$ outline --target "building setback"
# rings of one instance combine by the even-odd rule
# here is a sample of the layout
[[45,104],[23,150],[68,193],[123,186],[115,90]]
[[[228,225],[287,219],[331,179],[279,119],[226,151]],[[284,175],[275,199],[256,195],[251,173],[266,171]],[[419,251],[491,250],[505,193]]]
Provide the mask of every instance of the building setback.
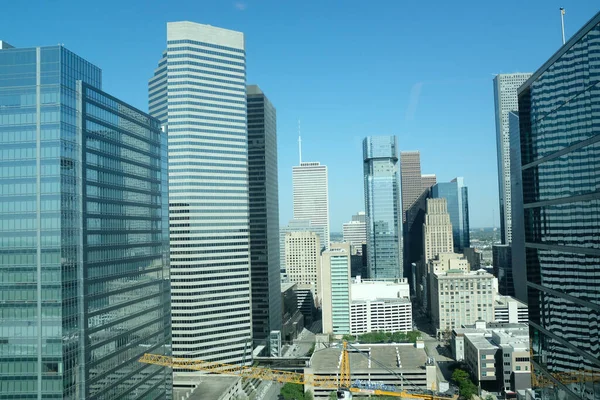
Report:
[[138,363],[143,353],[170,355],[170,334],[166,138],[158,120],[101,91],[101,70],[62,46],[17,49],[0,41],[0,283],[0,399],[108,399],[171,398],[171,371],[165,367]]
[[328,175],[327,166],[322,165],[318,162],[300,162],[300,166],[294,166],[292,171],[293,189],[293,213],[294,219],[308,220],[316,227],[322,227],[324,230],[324,235],[321,239],[321,244],[328,249],[330,237],[329,207],[328,190]]
[[169,198],[172,292],[173,352],[175,356],[230,363],[250,363],[252,334],[250,278],[248,180],[248,157],[244,34],[237,32],[191,22],[172,22],[167,24],[167,47],[149,83],[149,112],[169,126]]
[[402,233],[402,223],[398,166],[397,138],[393,136],[374,136],[363,139],[363,168],[365,203],[367,222],[367,257],[369,278],[376,279],[399,278],[403,276]]
[[511,181],[510,150],[509,125],[509,112],[518,110],[517,90],[531,75],[531,73],[514,73],[510,74],[499,74],[493,79],[495,112],[498,175],[499,197],[500,223],[501,242],[504,244],[510,244],[512,240],[511,197]]
[[255,344],[268,338],[270,331],[281,330],[282,321],[280,277],[278,183],[276,109],[257,85],[249,85],[247,89],[249,202],[252,303],[252,316],[253,338]]
[[[599,188],[600,152],[600,88],[598,72],[600,65],[600,13],[598,13],[546,62],[518,91],[526,262],[530,333],[533,355],[533,364],[539,378],[549,382],[536,390],[536,398],[575,398],[594,399],[599,397],[600,351],[599,319],[600,313],[600,194]],[[564,385],[557,385],[551,378],[559,379]]]

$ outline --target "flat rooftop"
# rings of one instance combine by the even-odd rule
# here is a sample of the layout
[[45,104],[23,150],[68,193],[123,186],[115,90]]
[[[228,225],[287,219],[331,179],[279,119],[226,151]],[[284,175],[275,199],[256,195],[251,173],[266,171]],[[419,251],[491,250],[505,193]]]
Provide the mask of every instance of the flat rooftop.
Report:
[[297,283],[281,283],[281,291],[282,293],[288,290],[293,287]]
[[[186,374],[182,379],[178,379],[181,373],[175,373],[173,393],[173,400],[187,399],[188,400],[217,400],[237,382],[242,378],[238,377],[225,375],[218,375],[194,374]],[[197,384],[198,388],[179,387],[175,386],[186,384]],[[190,393],[189,397],[185,398],[188,393]]]
[[498,346],[497,346],[493,344],[485,337],[477,335],[470,335],[468,334],[466,335],[468,339],[477,349],[482,350],[488,349],[491,350],[498,349]]
[[[361,355],[354,349],[349,349],[350,365],[351,371],[385,370],[387,369],[398,370],[411,370],[424,369],[427,360],[427,356],[424,350],[415,348],[413,344],[364,344],[352,346],[361,350]],[[341,355],[341,349],[337,348],[327,348],[315,352],[311,358],[311,367],[315,373],[328,372],[338,372]],[[402,367],[399,367],[397,362],[396,349],[400,357]],[[372,361],[369,369],[369,348]]]

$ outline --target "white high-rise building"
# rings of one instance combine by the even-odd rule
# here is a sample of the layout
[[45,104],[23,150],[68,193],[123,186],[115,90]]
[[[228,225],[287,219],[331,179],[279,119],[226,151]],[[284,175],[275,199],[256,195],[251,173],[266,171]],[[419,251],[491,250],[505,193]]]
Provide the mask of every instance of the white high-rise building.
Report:
[[[362,243],[366,243],[366,222],[358,220],[353,217],[353,220],[343,224],[343,238],[344,242],[351,244],[352,246],[356,246],[361,247]],[[364,218],[364,211],[363,216]]]
[[328,190],[328,177],[327,166],[322,165],[318,162],[300,162],[300,166],[293,166],[293,211],[294,219],[309,219],[314,226],[325,228],[325,236],[322,244],[325,248],[329,248],[330,232]]
[[501,229],[501,240],[503,244],[508,244],[512,242],[511,196],[510,157],[509,112],[518,110],[518,102],[517,91],[520,86],[531,77],[532,73],[514,73],[510,74],[499,74],[493,79],[494,91],[496,131],[497,151],[500,219]]
[[149,84],[149,108],[152,115],[168,126],[170,247],[172,302],[172,336],[174,356],[230,363],[251,363],[252,333],[251,328],[248,187],[248,165],[246,95],[245,43],[243,33],[190,22],[167,23],[167,47]]

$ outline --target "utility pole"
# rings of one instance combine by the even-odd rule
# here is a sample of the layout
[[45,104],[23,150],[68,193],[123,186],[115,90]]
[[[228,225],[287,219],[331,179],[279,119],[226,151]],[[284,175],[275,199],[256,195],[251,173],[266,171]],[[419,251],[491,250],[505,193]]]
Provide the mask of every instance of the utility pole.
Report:
[[564,16],[566,12],[564,8],[562,6],[560,9],[561,15],[561,19],[562,37],[562,43],[564,46],[565,42],[565,35],[564,20]]

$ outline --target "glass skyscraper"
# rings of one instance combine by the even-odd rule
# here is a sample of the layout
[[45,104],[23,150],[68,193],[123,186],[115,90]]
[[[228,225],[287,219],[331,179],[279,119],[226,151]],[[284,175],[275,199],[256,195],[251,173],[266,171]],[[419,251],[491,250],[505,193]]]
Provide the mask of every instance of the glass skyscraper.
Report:
[[252,332],[249,236],[248,163],[246,93],[245,42],[243,33],[191,22],[173,22],[167,24],[167,47],[149,84],[149,113],[168,125],[169,171],[170,255],[172,292],[173,352],[175,356],[230,363],[252,363]]
[[166,153],[166,139],[157,120],[101,91],[101,70],[61,46],[17,49],[2,45],[0,59],[0,399],[162,399],[171,397],[171,372],[168,368],[138,363],[142,353],[170,354],[170,333]]
[[519,116],[528,300],[533,361],[536,374],[536,394],[542,398],[600,399],[600,81],[600,13],[598,13],[535,73],[519,90]]
[[454,179],[450,182],[438,183],[433,186],[431,190],[431,194],[432,198],[446,198],[453,231],[454,251],[458,253],[462,253],[464,249],[470,247],[469,209],[468,206],[468,190],[464,183],[462,176]]
[[269,337],[270,331],[282,329],[282,316],[279,241],[279,218],[276,109],[258,86],[250,84],[247,88],[248,140],[249,206],[252,291],[252,321],[254,342],[265,341]]
[[402,234],[402,223],[400,199],[400,183],[398,167],[398,155],[397,138],[393,136],[374,136],[363,139],[363,163],[365,204],[367,227],[367,244],[368,270],[369,278],[376,279],[399,278],[403,277]]

